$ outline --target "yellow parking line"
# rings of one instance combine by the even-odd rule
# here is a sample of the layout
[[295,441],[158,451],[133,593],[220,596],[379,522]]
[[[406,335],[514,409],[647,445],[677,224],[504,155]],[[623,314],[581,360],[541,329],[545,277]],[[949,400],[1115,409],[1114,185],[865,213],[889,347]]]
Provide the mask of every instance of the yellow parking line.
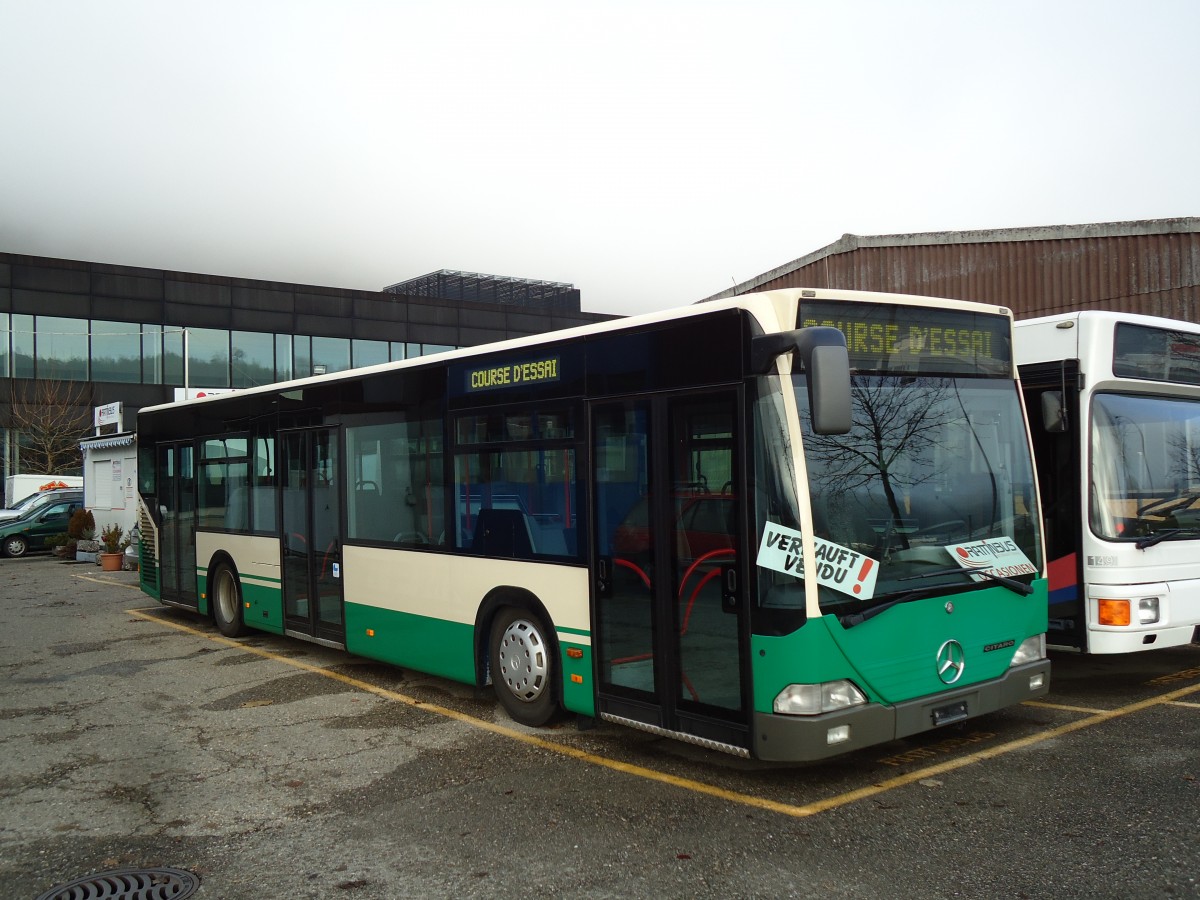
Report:
[[137,591],[141,590],[140,585],[136,583],[130,583],[120,582],[99,578],[92,576],[77,574],[72,574],[71,577],[100,584],[125,588]]
[[1156,687],[1179,681],[1200,678],[1200,667],[1192,667],[1192,668],[1181,670],[1165,675],[1157,677],[1145,682],[1146,686]]
[[1171,701],[1171,705],[1175,706],[1179,706],[1189,708],[1200,709],[1200,703],[1196,703],[1180,701]]
[[1090,714],[1101,714],[1107,711],[1103,709],[1051,703],[1043,701],[1030,700],[1028,701],[1023,701],[1022,705],[1026,706]]
[[730,790],[607,758],[551,741],[362,681],[352,677],[183,624],[167,620],[143,610],[129,609],[128,614],[299,669],[330,678],[382,698],[417,708],[554,753],[637,777],[670,785],[730,802],[794,817],[807,817],[1020,749],[1154,706],[1173,702],[1192,693],[1200,692],[1200,685],[1191,686],[1110,711],[1099,711],[1087,718],[1043,732],[953,759],[818,801],[801,805],[783,803]]

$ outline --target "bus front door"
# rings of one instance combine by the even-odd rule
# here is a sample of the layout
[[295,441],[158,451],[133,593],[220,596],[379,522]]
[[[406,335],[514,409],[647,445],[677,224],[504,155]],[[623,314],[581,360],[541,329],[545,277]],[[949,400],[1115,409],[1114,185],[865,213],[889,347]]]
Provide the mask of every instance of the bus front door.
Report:
[[281,454],[282,571],[285,629],[287,633],[338,646],[344,646],[344,635],[340,515],[341,484],[337,455],[337,432],[331,429],[321,428],[284,432],[280,434]]
[[194,449],[192,443],[165,443],[157,448],[158,487],[159,569],[160,600],[192,609],[198,609],[195,538],[196,538]]
[[747,624],[740,588],[745,560],[740,546],[739,445],[739,397],[733,390],[654,397],[594,405],[590,411],[594,476],[593,534],[595,637],[599,673],[598,700],[600,717],[698,743],[743,751],[749,747],[749,705],[744,682]]

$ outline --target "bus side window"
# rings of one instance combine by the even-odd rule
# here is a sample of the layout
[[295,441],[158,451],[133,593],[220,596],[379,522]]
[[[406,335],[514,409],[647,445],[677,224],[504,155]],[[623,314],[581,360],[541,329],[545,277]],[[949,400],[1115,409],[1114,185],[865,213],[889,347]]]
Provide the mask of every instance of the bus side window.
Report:
[[442,540],[444,495],[440,444],[441,422],[439,418],[405,420],[402,413],[392,412],[388,421],[347,427],[348,470],[355,479],[354,489],[348,492],[348,538],[425,548],[435,546]]
[[266,434],[258,434],[253,441],[253,454],[251,458],[251,529],[257,534],[274,534],[276,527],[276,495],[274,478],[275,438]]

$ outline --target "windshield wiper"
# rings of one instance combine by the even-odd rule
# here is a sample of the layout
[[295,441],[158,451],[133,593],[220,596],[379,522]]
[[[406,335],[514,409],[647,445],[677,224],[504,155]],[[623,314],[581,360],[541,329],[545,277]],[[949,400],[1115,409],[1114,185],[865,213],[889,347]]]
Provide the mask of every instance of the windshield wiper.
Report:
[[1144,550],[1161,542],[1178,536],[1182,534],[1196,534],[1195,529],[1175,528],[1159,531],[1137,540],[1134,545],[1137,549]]
[[979,575],[1002,585],[1017,593],[1026,596],[1033,594],[1033,586],[1008,577],[999,575],[988,569],[966,569],[958,567],[951,567],[940,570],[903,577],[897,580],[905,581],[958,573],[970,575]]
[[924,589],[913,590],[860,612],[839,616],[838,618],[843,627],[848,629],[864,622],[899,604],[924,597],[936,592],[938,588],[934,587],[922,588]]

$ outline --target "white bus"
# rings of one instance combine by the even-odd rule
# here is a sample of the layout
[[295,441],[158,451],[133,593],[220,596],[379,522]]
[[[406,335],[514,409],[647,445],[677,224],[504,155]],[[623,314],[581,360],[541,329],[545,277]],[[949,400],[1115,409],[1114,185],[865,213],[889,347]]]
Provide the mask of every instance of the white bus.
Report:
[[1121,653],[1182,645],[1200,639],[1200,326],[1187,322],[1104,311],[1083,311],[1016,322],[1016,355],[1030,416],[1044,510],[1050,590],[1049,637],[1051,644],[1093,653]]

